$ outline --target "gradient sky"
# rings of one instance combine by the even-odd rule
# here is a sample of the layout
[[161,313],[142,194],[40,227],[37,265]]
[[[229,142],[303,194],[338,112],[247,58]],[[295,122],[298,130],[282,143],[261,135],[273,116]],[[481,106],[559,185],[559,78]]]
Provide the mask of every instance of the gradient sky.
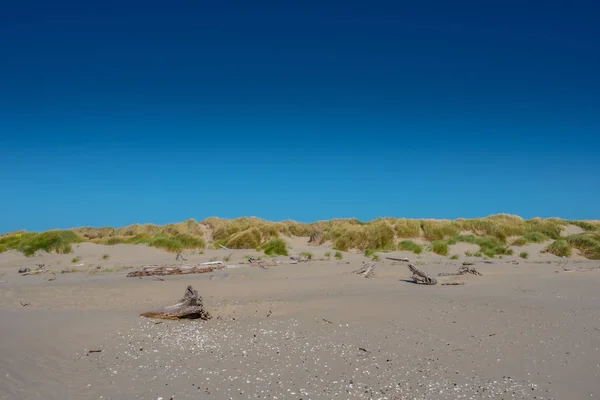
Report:
[[175,222],[190,218],[256,216],[272,220],[293,219],[307,222],[338,217],[355,217],[366,220],[381,216],[449,218],[485,216],[503,211],[528,218],[557,216],[572,219],[600,219],[600,2],[596,1],[342,1],[44,1],[2,1],[0,6],[0,231]]

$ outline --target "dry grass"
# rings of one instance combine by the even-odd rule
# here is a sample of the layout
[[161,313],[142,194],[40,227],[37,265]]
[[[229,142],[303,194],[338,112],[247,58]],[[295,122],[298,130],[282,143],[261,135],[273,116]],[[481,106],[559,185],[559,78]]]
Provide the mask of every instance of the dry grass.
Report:
[[562,257],[570,257],[572,254],[572,249],[570,245],[566,241],[561,239],[562,240],[557,240],[552,243],[544,249],[544,251],[557,256]]

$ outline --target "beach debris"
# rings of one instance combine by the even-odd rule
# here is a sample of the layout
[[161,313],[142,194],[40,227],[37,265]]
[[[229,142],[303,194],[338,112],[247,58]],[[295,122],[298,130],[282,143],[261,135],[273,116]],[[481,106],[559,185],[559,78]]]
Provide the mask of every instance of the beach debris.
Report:
[[219,245],[222,249],[229,250],[230,250],[230,249],[220,244]]
[[461,264],[464,266],[470,266],[475,265],[475,263],[470,261],[465,261]]
[[31,303],[23,303],[21,300],[20,303],[22,306],[23,307],[25,307],[31,305]]
[[464,285],[467,283],[463,281],[459,281],[457,282],[451,282],[441,283],[441,285],[448,286],[453,286]]
[[437,284],[437,280],[433,277],[428,276],[428,275],[413,265],[408,263],[408,267],[412,274],[411,278],[415,283],[420,284],[431,285],[435,285]]
[[49,281],[55,281],[56,279],[56,274],[54,273],[52,273],[53,276],[52,277],[47,280]]
[[184,258],[182,253],[180,252],[178,252],[176,256],[176,261],[186,261],[188,260]]
[[90,349],[92,350],[88,350],[88,354],[91,353],[99,353],[103,351],[100,349]]
[[386,259],[394,261],[406,262],[410,262],[410,260],[408,258],[404,257],[400,258],[390,257],[386,257]]
[[28,268],[26,269],[29,270],[20,274],[23,276],[32,275],[36,275],[48,272],[50,271],[46,269],[43,269],[32,271]]
[[22,274],[25,273],[29,272],[32,270],[29,268],[21,267],[20,269],[19,267],[18,273]]
[[183,298],[175,305],[165,307],[157,311],[147,312],[140,315],[149,318],[156,318],[173,320],[182,319],[198,319],[207,320],[211,318],[210,313],[204,309],[203,299],[191,285],[186,288]]
[[352,272],[358,275],[363,275],[365,279],[366,278],[368,279],[373,277],[375,273],[375,265],[374,263],[370,264],[363,261],[363,266],[360,268]]
[[209,262],[194,266],[147,266],[142,268],[141,270],[133,271],[127,274],[127,277],[159,276],[172,275],[197,274],[202,273],[212,272],[216,270],[222,269],[226,266],[221,262],[218,261],[214,262]]
[[329,324],[333,324],[333,322],[324,318],[322,318],[322,322],[323,321]]
[[481,276],[482,274],[474,268],[470,268],[469,266],[464,265],[459,268],[457,272],[453,273],[443,272],[444,273],[439,273],[438,276],[456,276],[470,274]]

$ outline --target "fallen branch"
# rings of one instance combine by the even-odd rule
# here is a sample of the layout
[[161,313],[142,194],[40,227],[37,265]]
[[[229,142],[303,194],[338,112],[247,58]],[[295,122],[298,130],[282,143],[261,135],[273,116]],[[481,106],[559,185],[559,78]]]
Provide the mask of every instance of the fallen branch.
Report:
[[36,275],[48,272],[50,271],[46,269],[44,269],[42,270],[29,271],[21,274],[23,276],[32,275]]
[[395,261],[406,262],[410,262],[409,259],[404,257],[402,258],[386,257],[386,259]]
[[230,250],[230,249],[220,244],[219,245],[220,247],[226,250]]
[[465,282],[448,282],[446,283],[442,283],[441,285],[451,286],[464,285],[467,283]]
[[156,318],[173,320],[182,319],[198,319],[207,320],[211,318],[210,313],[204,309],[203,300],[201,296],[199,296],[197,290],[194,290],[192,286],[188,286],[185,291],[184,297],[175,305],[165,307],[161,310],[143,313],[141,316],[151,318]]
[[431,285],[435,285],[437,284],[437,280],[433,277],[428,276],[428,275],[413,265],[408,263],[408,267],[412,274],[411,278],[415,283],[420,284]]
[[147,266],[137,271],[133,271],[127,274],[127,277],[158,276],[173,275],[196,274],[211,272],[215,270],[223,269],[224,265],[219,261],[216,262],[199,264],[201,266]]
[[91,353],[98,353],[103,351],[99,349],[95,350],[88,350],[88,354]]
[[481,276],[482,274],[474,268],[471,268],[465,265],[464,265],[459,268],[457,272],[453,273],[449,273],[445,272],[443,273],[439,273],[438,276],[456,276],[470,274]]
[[21,300],[20,303],[23,307],[29,306],[31,304],[29,303],[23,303]]

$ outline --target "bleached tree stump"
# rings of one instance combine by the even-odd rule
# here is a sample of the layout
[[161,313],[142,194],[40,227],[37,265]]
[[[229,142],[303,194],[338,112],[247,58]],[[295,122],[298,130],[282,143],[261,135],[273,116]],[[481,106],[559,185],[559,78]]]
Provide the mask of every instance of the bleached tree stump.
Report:
[[191,285],[186,288],[184,296],[177,304],[165,307],[163,309],[155,311],[143,313],[141,316],[151,318],[156,318],[173,320],[182,319],[199,319],[206,320],[211,319],[210,313],[204,309],[203,299]]

